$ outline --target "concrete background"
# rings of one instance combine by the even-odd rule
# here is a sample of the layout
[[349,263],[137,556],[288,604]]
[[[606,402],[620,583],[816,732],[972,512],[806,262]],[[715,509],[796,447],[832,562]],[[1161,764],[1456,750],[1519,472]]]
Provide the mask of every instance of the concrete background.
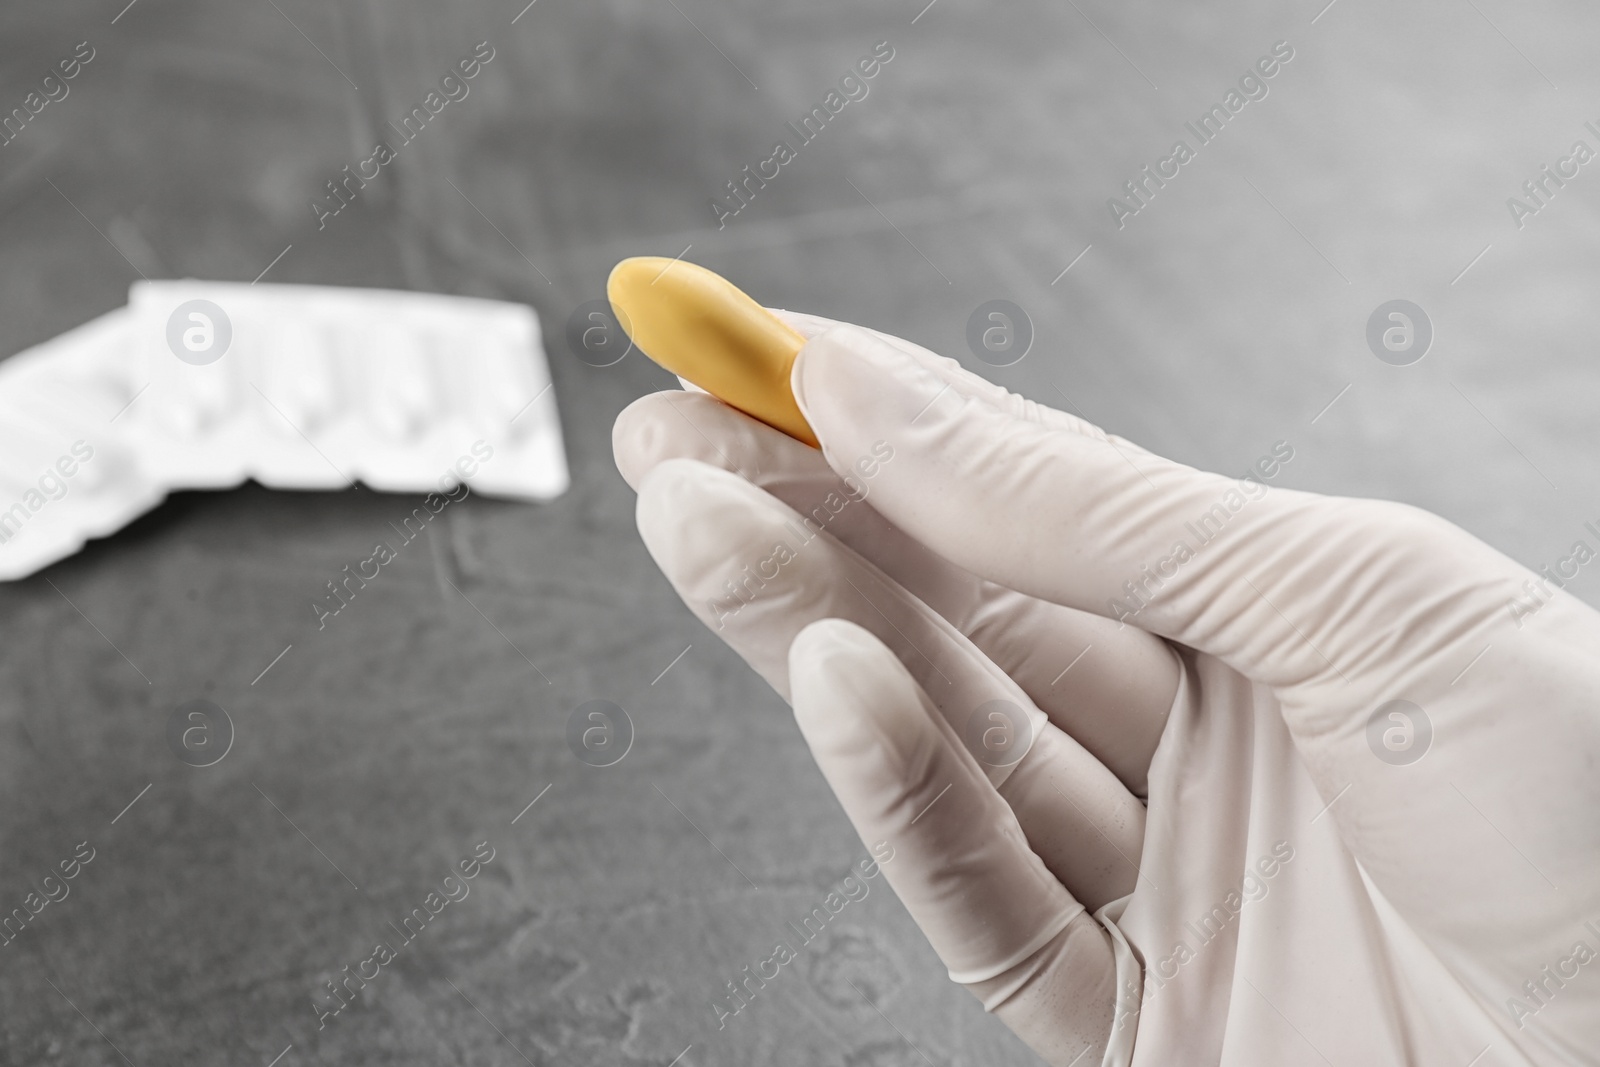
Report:
[[[547,507],[468,499],[319,634],[308,601],[413,501],[372,492],[187,494],[42,575],[0,590],[0,911],[85,839],[97,852],[70,892],[0,952],[0,1063],[11,1064],[655,1064],[844,1064],[854,1067],[1034,1062],[1030,1053],[954,986],[881,883],[721,1032],[710,1002],[864,855],[775,696],[690,618],[644,554],[608,450],[612,416],[670,378],[635,355],[601,370],[566,351],[561,326],[624,254],[680,255],[729,275],[763,301],[880,326],[956,356],[995,379],[1192,464],[1239,472],[1281,439],[1296,449],[1281,485],[1407,500],[1440,512],[1534,568],[1560,557],[1600,513],[1594,293],[1600,248],[1600,164],[1587,167],[1519,230],[1505,200],[1600,122],[1593,5],[1502,0],[1171,3],[718,4],[707,0],[504,3],[99,1],[7,6],[0,14],[0,109],[16,107],[49,65],[87,38],[97,58],[0,156],[0,348],[11,353],[121,304],[138,275],[251,280],[290,244],[269,280],[422,289],[527,301],[544,319],[575,485]],[[318,232],[309,201],[480,40],[497,58],[351,208]],[[1105,204],[1280,39],[1296,51],[1269,88],[1119,231]],[[719,231],[706,203],[882,39],[896,57],[754,202]],[[497,851],[485,873],[320,1033],[309,998],[380,939],[484,839]],[[201,770],[177,762],[162,735],[173,707],[198,696],[225,706],[239,731],[227,759]],[[563,742],[568,713],[590,698],[616,701],[638,728],[633,751],[614,768],[585,767]],[[1013,368],[987,368],[965,349],[967,315],[992,297],[1020,304],[1037,331],[1032,352]],[[1404,369],[1379,362],[1363,339],[1368,314],[1397,296],[1420,303],[1438,333],[1427,358]],[[1594,603],[1600,588],[1587,573],[1571,589]]]

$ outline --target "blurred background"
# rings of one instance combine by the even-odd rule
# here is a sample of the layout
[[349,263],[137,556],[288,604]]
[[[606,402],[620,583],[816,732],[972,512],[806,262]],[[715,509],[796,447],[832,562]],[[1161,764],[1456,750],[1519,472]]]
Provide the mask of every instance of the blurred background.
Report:
[[[644,552],[610,450],[611,420],[630,400],[675,383],[636,352],[605,368],[567,347],[566,325],[623,255],[681,256],[725,274],[765,303],[860,322],[919,341],[1006,385],[1190,464],[1239,474],[1283,441],[1294,450],[1275,485],[1405,500],[1436,511],[1535,569],[1565,556],[1600,514],[1594,293],[1600,268],[1600,163],[1583,167],[1534,214],[1517,219],[1506,202],[1600,127],[1599,9],[1571,0],[1145,3],[936,0],[792,5],[665,0],[428,3],[423,0],[95,0],[0,8],[0,110],[7,113],[84,40],[95,57],[0,153],[0,349],[11,354],[122,304],[140,275],[411,288],[527,302],[542,318],[574,484],[544,506],[468,498],[321,633],[306,603],[414,502],[374,491],[180,493],[118,535],[0,593],[0,904],[6,913],[83,840],[95,851],[70,891],[0,952],[0,1062],[7,1064],[842,1064],[854,1067],[1036,1062],[941,967],[880,879],[723,1029],[712,1006],[865,855],[775,695],[689,615]],[[319,230],[311,203],[483,41],[494,59],[348,207]],[[312,1005],[485,840],[495,857],[439,918],[322,1030]],[[1157,161],[1279,41],[1293,51],[1255,99],[1142,205],[1123,186]],[[175,760],[163,734],[174,707],[202,697],[226,708],[238,734],[226,759],[202,769]],[[625,708],[636,735],[621,763],[586,766],[565,742],[569,714],[590,699]],[[1435,335],[1424,359],[1395,367],[1368,346],[1368,317],[1395,298],[1422,308]],[[992,299],[1020,308],[1032,345],[1012,366],[968,344],[968,318]],[[810,143],[788,130],[883,41],[893,56]],[[722,226],[710,204],[782,139],[797,157]],[[1600,589],[1586,572],[1569,589],[1594,604]],[[1109,198],[1140,209],[1117,225]]]

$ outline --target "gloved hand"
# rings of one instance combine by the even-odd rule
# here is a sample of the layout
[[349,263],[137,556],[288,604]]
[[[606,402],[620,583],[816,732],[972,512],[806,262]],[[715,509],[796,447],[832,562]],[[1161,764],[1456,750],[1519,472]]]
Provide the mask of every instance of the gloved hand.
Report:
[[786,312],[810,341],[795,364],[793,390],[824,448],[821,454],[697,391],[651,394],[622,412],[613,434],[618,466],[639,492],[638,523],[647,547],[687,604],[788,699],[817,762],[864,841],[894,844],[885,875],[950,971],[1051,1064],[1555,1064],[1600,1062],[1600,615],[1443,520],[1402,504],[1321,497],[1195,471],[1001,389],[906,341]]

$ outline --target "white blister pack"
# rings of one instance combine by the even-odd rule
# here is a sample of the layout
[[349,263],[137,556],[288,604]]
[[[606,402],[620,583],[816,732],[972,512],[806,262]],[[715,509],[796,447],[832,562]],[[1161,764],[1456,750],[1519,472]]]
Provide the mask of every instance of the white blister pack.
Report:
[[[269,487],[296,490],[341,488],[357,480],[384,492],[428,492],[463,475],[475,491],[510,499],[547,500],[563,492],[569,483],[557,411],[536,317],[527,306],[489,300],[381,290],[185,281],[135,282],[128,306],[0,363],[0,510],[0,579],[22,577],[80,549],[85,539],[112,533],[177,489],[225,489],[252,478]],[[456,467],[480,440],[492,446],[492,457]]]
[[480,438],[495,446],[495,457],[471,483],[481,493],[544,500],[565,491],[567,474],[555,404],[536,317],[527,306],[479,299],[378,290],[180,281],[136,282],[130,292],[135,352],[150,387],[125,417],[155,477],[174,486],[219,488],[250,478],[280,488],[339,487],[357,479],[378,490],[424,491]]
[[163,500],[168,489],[148,477],[114,421],[138,391],[128,353],[130,315],[123,307],[0,363],[0,579],[21,578],[79,550],[86,540],[113,533]]

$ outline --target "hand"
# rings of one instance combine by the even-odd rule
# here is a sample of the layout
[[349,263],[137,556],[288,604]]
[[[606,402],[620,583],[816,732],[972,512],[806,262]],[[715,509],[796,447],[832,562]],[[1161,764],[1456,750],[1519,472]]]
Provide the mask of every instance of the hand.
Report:
[[1440,518],[1398,504],[1321,497],[1191,470],[994,386],[907,342],[825,320],[786,315],[811,340],[795,363],[794,392],[823,445],[821,454],[695,391],[645,396],[617,419],[617,465],[639,491],[638,522],[648,548],[687,604],[793,704],[801,732],[861,838],[895,846],[884,874],[956,979],[1052,1064],[1497,1064],[1598,1062],[1600,1026],[1600,615],[1550,586],[1530,594],[1530,573]]

